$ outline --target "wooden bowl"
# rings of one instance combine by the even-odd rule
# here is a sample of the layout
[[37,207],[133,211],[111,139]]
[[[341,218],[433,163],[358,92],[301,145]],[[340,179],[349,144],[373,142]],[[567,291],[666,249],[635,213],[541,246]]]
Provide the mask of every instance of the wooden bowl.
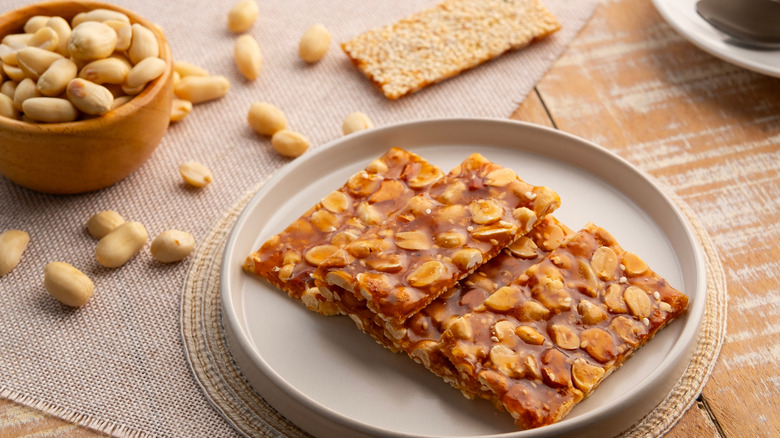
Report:
[[25,22],[34,15],[60,16],[69,21],[78,13],[98,8],[110,9],[126,14],[133,23],[139,23],[152,31],[158,40],[160,56],[167,64],[165,72],[130,101],[100,116],[66,123],[31,123],[0,116],[0,173],[17,184],[41,192],[56,194],[71,194],[87,192],[107,187],[123,179],[143,164],[157,147],[169,124],[173,91],[172,55],[165,38],[155,25],[135,13],[110,4],[90,1],[53,1],[26,6],[0,15],[0,38],[6,34],[21,33]]

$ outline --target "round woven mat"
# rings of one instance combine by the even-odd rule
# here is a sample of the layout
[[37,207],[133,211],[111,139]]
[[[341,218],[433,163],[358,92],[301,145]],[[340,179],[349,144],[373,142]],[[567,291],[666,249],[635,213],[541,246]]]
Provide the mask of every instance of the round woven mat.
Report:
[[[262,184],[248,193],[221,218],[207,235],[194,255],[184,286],[181,309],[181,328],[185,351],[195,377],[207,397],[218,412],[241,433],[249,437],[266,436],[304,437],[309,435],[283,417],[251,388],[236,365],[227,346],[222,324],[219,285],[221,260],[228,235],[241,212]],[[707,290],[705,311],[696,348],[688,366],[676,385],[665,399],[641,420],[620,435],[621,438],[636,437],[658,437],[664,435],[696,401],[711,373],[725,336],[727,308],[727,292],[725,278],[718,254],[705,230],[690,209],[667,189],[667,194],[674,199],[687,218],[698,238],[707,262]]]

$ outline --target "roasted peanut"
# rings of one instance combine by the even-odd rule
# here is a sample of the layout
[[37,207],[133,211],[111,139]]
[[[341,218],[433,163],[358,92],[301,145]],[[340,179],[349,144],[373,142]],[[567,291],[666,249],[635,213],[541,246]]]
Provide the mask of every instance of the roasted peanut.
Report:
[[117,35],[115,31],[110,27],[100,22],[92,21],[86,21],[73,28],[68,45],[69,53],[73,59],[83,61],[90,61],[107,57],[113,53],[116,47]]
[[100,115],[110,110],[113,102],[113,96],[109,90],[102,86],[80,78],[77,78],[70,81],[66,88],[66,93],[68,98],[73,104],[77,108],[84,113],[92,115]]
[[50,65],[56,61],[63,58],[63,56],[57,53],[35,47],[27,47],[17,51],[17,61],[19,66],[26,75],[34,80],[38,80],[41,74],[48,69]]
[[49,18],[44,26],[51,28],[58,36],[58,42],[54,51],[64,56],[69,56],[68,47],[69,39],[72,31],[70,26],[66,20],[61,17],[55,16]]
[[49,51],[53,51],[56,50],[59,44],[59,36],[52,28],[45,26],[36,31],[27,42],[28,47],[34,47]]
[[[125,82],[132,67],[128,61],[118,57],[109,57],[90,62],[81,69],[78,73],[78,77],[92,82],[98,84],[103,84],[107,83],[114,84],[121,84]],[[165,63],[161,59],[157,58],[160,62]]]
[[130,23],[129,17],[123,13],[120,12],[102,8],[97,8],[89,11],[77,14],[72,20],[71,24],[74,28],[84,22],[91,21],[103,22],[110,20],[116,20]]
[[179,171],[185,182],[192,186],[199,188],[205,187],[213,181],[213,176],[210,170],[206,166],[199,162],[195,161],[189,161],[181,164],[179,167]]
[[31,238],[27,232],[20,230],[7,230],[0,234],[0,277],[5,276],[19,264],[23,253],[26,249]]
[[188,116],[191,112],[193,107],[191,102],[182,99],[174,98],[172,101],[172,106],[170,118],[171,122],[177,122],[182,120]]
[[31,98],[41,96],[36,87],[35,81],[29,78],[24,78],[17,86],[15,90],[13,98],[14,106],[17,110],[21,111],[22,109],[23,102]]
[[129,60],[135,65],[144,60],[151,57],[156,58],[159,56],[159,46],[156,38],[153,32],[149,29],[139,24],[132,24],[132,40],[127,53]]
[[259,9],[255,0],[242,0],[235,4],[228,13],[227,18],[227,25],[230,30],[237,33],[243,32],[249,29],[254,23],[259,13]]
[[146,243],[148,236],[146,229],[140,222],[125,222],[101,238],[96,247],[96,260],[102,265],[109,268],[116,268],[122,266],[140,251]]
[[70,59],[66,58],[62,58],[54,62],[39,78],[36,85],[38,90],[41,95],[51,97],[60,95],[64,92],[69,82],[77,76],[78,68],[76,64]]
[[92,296],[94,291],[94,284],[91,279],[82,272],[70,264],[63,262],[51,262],[44,268],[44,286],[51,296],[67,306],[76,307],[80,307],[87,303]]
[[125,223],[124,219],[118,212],[111,210],[104,210],[90,217],[86,224],[88,232],[95,238],[100,239],[121,225]]
[[25,115],[35,122],[47,122],[51,123],[68,122],[76,120],[78,116],[78,111],[74,105],[68,100],[54,97],[36,97],[27,99],[23,102],[22,109]]
[[266,102],[255,102],[250,107],[247,118],[248,123],[253,130],[259,134],[264,135],[273,135],[277,132],[287,128],[287,120],[283,112],[275,106]]
[[447,273],[444,264],[438,261],[432,260],[423,263],[410,273],[407,280],[412,287],[424,287],[429,285],[444,277]]
[[123,96],[115,97],[114,99],[111,106],[111,110],[113,110],[123,105],[133,99],[134,96],[130,95],[121,95]]
[[234,60],[239,70],[247,79],[252,80],[256,79],[259,75],[262,65],[262,56],[260,48],[256,40],[251,35],[245,34],[237,38],[234,47]]
[[187,257],[193,251],[195,242],[193,235],[187,232],[173,229],[164,231],[155,237],[152,242],[150,250],[153,257],[162,263],[171,263],[179,261]]
[[283,129],[273,134],[271,141],[274,149],[280,154],[286,157],[294,158],[303,154],[309,148],[309,142],[307,138],[300,133],[286,129]]
[[19,82],[27,77],[20,67],[12,65],[6,62],[3,62],[2,67],[3,71],[8,78],[14,81]]
[[9,97],[5,94],[0,93],[0,116],[6,117],[14,119],[19,119],[19,111],[15,107],[13,103],[13,99]]
[[299,55],[305,62],[314,63],[320,60],[326,53],[331,42],[331,34],[324,25],[316,24],[304,32],[299,43]]
[[25,33],[34,33],[39,29],[45,26],[48,21],[50,17],[48,16],[37,15],[29,18],[25,23],[23,29]]
[[344,135],[346,135],[362,130],[370,129],[374,127],[374,125],[367,115],[361,112],[354,112],[347,115],[343,122],[342,127],[342,131]]
[[201,67],[185,61],[175,61],[173,65],[174,71],[179,74],[181,78],[189,76],[210,76],[209,72]]
[[129,22],[125,22],[120,20],[107,20],[102,22],[113,29],[117,35],[116,50],[119,51],[125,51],[129,48],[132,41],[132,26]]
[[228,79],[222,76],[210,76],[206,77],[198,76],[187,76],[182,78],[174,88],[175,95],[179,98],[192,102],[194,104],[224,97],[230,87],[230,83]]
[[18,85],[18,83],[12,80],[8,80],[8,81],[3,82],[1,86],[0,87],[0,93],[7,96],[12,99],[16,89]]
[[147,57],[139,62],[128,72],[125,85],[131,88],[144,87],[148,83],[162,75],[166,68],[166,63],[162,59],[155,57]]

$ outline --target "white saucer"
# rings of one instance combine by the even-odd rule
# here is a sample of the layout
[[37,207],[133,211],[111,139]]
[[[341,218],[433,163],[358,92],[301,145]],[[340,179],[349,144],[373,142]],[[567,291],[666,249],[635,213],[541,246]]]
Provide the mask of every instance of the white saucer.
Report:
[[[672,389],[688,364],[704,312],[706,285],[705,262],[694,233],[677,207],[652,181],[626,161],[591,142],[549,128],[506,120],[480,119],[435,119],[383,127],[349,135],[308,153],[291,162],[256,194],[238,219],[227,242],[221,271],[220,288],[225,335],[237,364],[254,389],[276,409],[307,432],[324,437],[433,437],[456,436],[517,438],[563,436],[613,436],[651,411]],[[370,162],[394,146],[404,147],[447,171],[475,151],[515,172],[531,184],[549,186],[558,192],[563,202],[555,216],[575,231],[590,221],[609,230],[625,249],[638,253],[653,269],[690,297],[689,311],[657,335],[559,423],[533,430],[517,431],[508,414],[497,412],[484,400],[470,400],[405,355],[390,353],[358,330],[349,318],[318,316],[267,283],[245,274],[240,267],[247,255]]]
[[758,49],[732,44],[729,36],[713,27],[696,12],[696,6],[697,0],[652,0],[656,8],[663,18],[679,33],[696,46],[712,55],[732,64],[760,73],[780,78],[780,49]]

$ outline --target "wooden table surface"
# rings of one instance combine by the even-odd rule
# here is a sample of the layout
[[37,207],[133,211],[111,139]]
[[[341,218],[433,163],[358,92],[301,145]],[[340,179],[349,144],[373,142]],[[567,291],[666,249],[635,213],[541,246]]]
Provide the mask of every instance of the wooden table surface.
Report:
[[[511,117],[559,129],[595,142],[615,152],[674,189],[698,216],[719,251],[727,279],[729,298],[727,336],[713,372],[698,402],[690,409],[667,436],[674,437],[780,437],[780,409],[775,405],[780,397],[780,207],[780,80],[741,69],[702,52],[675,32],[659,15],[649,0],[605,0],[591,20]],[[15,403],[0,400],[0,436],[49,436],[88,437],[101,435]]]

